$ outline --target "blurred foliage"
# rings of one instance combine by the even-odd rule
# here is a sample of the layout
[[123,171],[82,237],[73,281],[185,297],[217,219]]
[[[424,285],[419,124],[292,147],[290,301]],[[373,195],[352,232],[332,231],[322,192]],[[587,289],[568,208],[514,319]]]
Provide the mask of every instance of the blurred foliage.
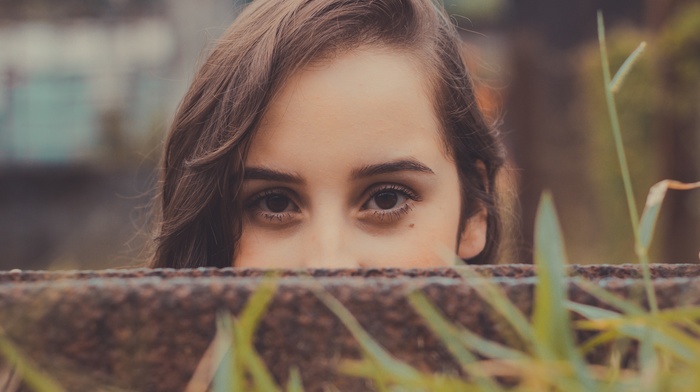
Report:
[[462,24],[464,18],[470,21],[477,20],[483,20],[490,21],[494,20],[500,16],[507,5],[506,0],[443,0],[444,7],[450,15],[457,17],[457,23]]
[[658,101],[676,115],[685,117],[696,116],[700,106],[700,4],[691,4],[680,9],[666,24],[664,30],[660,33],[657,43],[660,58],[666,71],[672,75],[675,99],[671,100],[663,99]]

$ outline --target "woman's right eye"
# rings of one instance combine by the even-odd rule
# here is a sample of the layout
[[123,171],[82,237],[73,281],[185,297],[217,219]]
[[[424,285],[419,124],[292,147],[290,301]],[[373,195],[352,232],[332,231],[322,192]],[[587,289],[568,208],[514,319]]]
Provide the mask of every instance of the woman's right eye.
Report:
[[264,211],[276,213],[280,213],[284,212],[293,204],[289,198],[284,195],[277,194],[264,197],[260,202],[260,208]]
[[284,192],[277,190],[268,190],[254,196],[252,201],[248,205],[248,210],[252,212],[255,217],[262,218],[272,223],[286,223],[292,220],[294,214],[300,212],[299,208],[292,199]]

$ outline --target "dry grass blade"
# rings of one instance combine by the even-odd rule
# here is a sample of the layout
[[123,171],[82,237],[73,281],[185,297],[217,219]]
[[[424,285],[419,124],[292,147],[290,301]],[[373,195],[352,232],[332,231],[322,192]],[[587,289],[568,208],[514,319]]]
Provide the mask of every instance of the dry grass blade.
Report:
[[9,392],[15,392],[19,391],[21,380],[17,372],[13,367],[9,366],[0,366],[0,391]]
[[669,189],[678,190],[690,190],[700,188],[700,182],[692,183],[686,183],[670,180],[664,180],[659,182],[650,188],[640,223],[639,246],[641,247],[641,251],[646,252],[651,242],[660,211],[661,206],[666,194]]
[[6,336],[4,330],[0,328],[0,353],[5,359],[8,365],[13,368],[24,382],[35,392],[61,392],[66,391],[57,382],[47,375],[40,372],[34,364],[26,357],[19,350]]
[[232,330],[227,330],[222,325],[222,319],[226,318],[230,318],[230,314],[219,314],[217,318],[217,330],[216,335],[200,360],[184,391],[185,392],[197,392],[206,390],[209,386],[217,370],[221,365],[227,353],[230,353]]
[[700,309],[692,307],[664,310],[657,314],[645,313],[621,314],[581,304],[569,303],[569,308],[588,319],[575,322],[576,328],[580,330],[598,331],[602,333],[588,340],[580,349],[584,352],[623,336],[639,341],[650,341],[653,347],[669,354],[687,361],[700,361],[700,342],[680,328],[686,328],[684,323],[691,323],[700,316]]

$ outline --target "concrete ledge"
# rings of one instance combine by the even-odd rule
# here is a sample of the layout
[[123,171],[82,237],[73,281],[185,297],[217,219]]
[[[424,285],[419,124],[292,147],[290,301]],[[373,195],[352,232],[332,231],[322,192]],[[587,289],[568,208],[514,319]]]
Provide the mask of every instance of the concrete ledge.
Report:
[[[216,313],[224,308],[237,315],[260,282],[261,270],[214,269],[173,270],[132,269],[123,270],[60,272],[0,272],[0,324],[11,338],[35,361],[54,375],[70,390],[92,390],[96,382],[139,391],[181,391],[214,335]],[[488,307],[471,286],[462,280],[454,269],[418,270],[309,270],[315,281],[343,303],[374,338],[395,356],[420,369],[457,373],[457,367],[448,352],[429,331],[405,299],[405,293],[419,288],[452,320],[487,338],[507,343],[510,330]],[[292,365],[300,368],[307,391],[318,391],[332,385],[342,391],[368,389],[360,380],[340,376],[333,370],[340,358],[358,358],[358,346],[341,323],[314,295],[307,278],[294,271],[285,271],[274,299],[256,335],[256,347],[277,379],[285,380]],[[659,303],[662,308],[700,303],[700,265],[656,265],[652,267]],[[520,265],[474,267],[482,275],[494,277],[517,307],[527,314],[531,311],[535,281],[532,266]],[[602,286],[622,296],[641,289],[640,272],[637,266],[571,266],[568,274],[597,281]],[[567,280],[571,300],[599,306],[599,302],[579,288],[573,280]]]

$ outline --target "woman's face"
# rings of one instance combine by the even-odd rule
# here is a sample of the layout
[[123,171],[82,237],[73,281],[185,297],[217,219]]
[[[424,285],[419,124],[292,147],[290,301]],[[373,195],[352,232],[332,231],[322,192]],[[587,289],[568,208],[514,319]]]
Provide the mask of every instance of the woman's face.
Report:
[[473,257],[483,249],[485,237],[485,213],[478,214],[468,222],[465,231],[458,236],[460,213],[460,188],[456,165],[446,154],[442,144],[440,123],[435,114],[431,100],[431,89],[412,58],[397,51],[374,49],[358,49],[302,70],[293,75],[271,103],[252,141],[245,165],[245,178],[241,194],[244,208],[243,230],[233,265],[241,267],[280,268],[425,267],[446,265],[452,261],[444,253],[456,250],[461,258]]

